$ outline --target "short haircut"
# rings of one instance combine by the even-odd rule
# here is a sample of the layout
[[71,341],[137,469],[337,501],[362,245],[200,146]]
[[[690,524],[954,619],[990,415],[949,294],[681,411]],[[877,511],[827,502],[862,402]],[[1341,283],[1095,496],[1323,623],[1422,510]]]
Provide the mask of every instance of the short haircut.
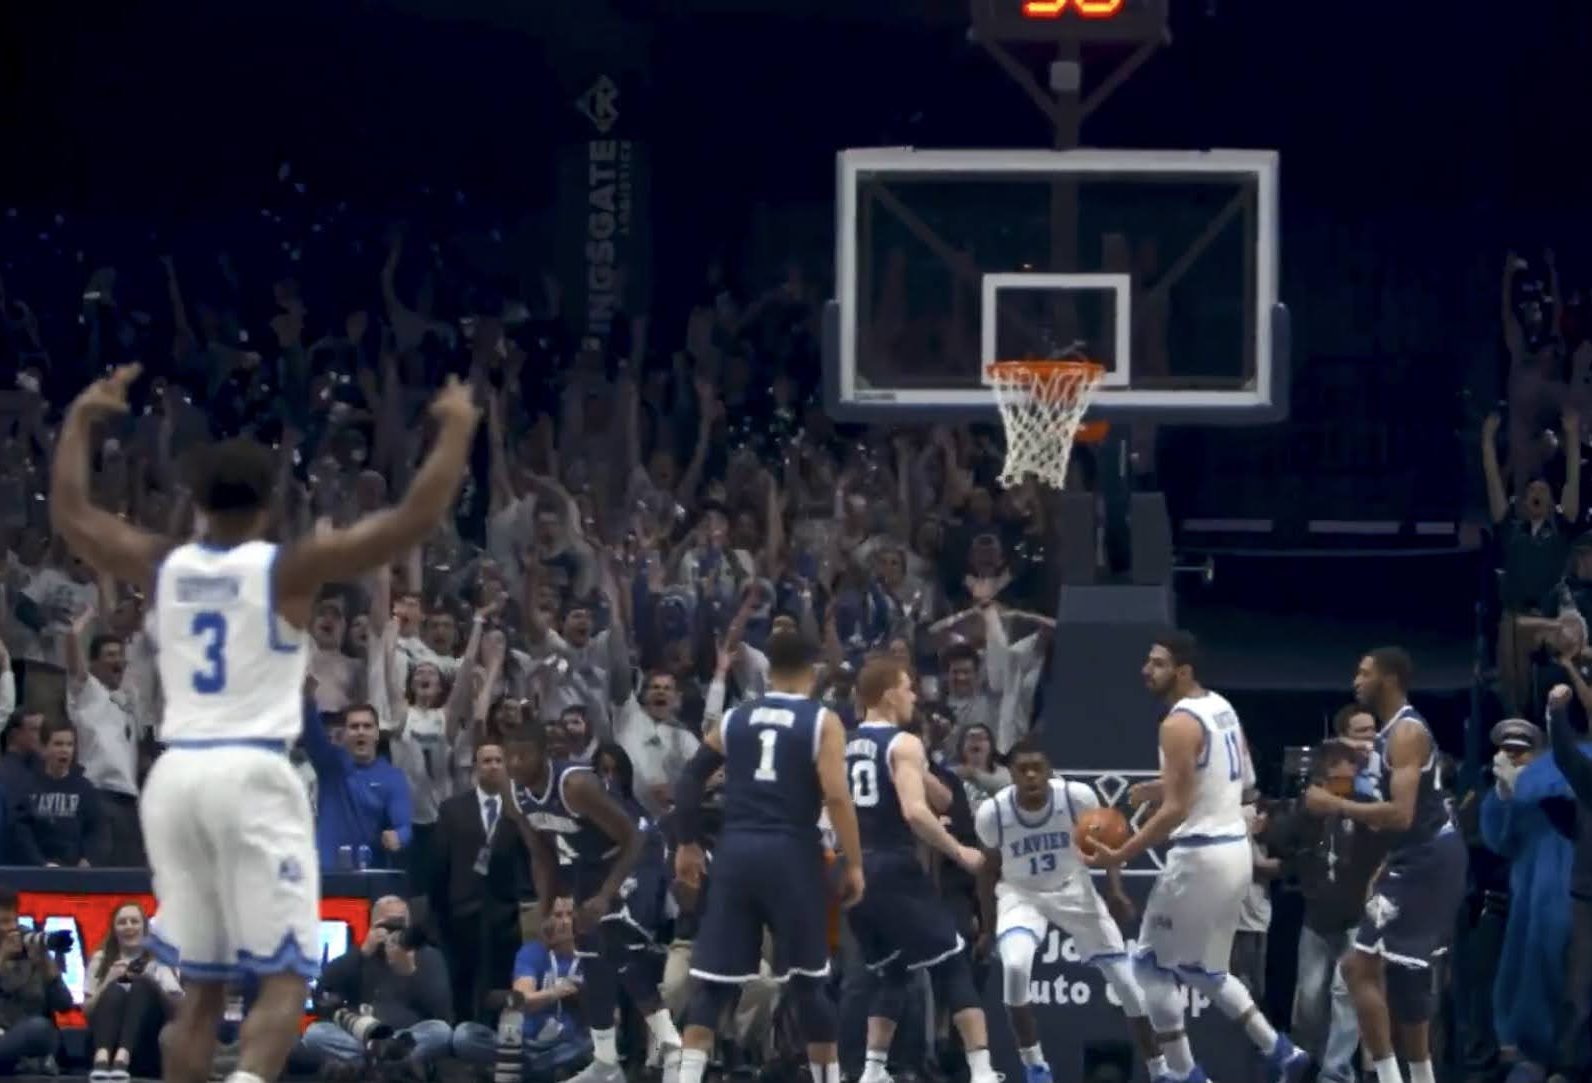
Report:
[[0,745],[9,741],[13,735],[21,730],[25,719],[30,716],[42,716],[44,712],[24,706],[14,709],[8,716],[3,729],[0,733]]
[[1329,740],[1322,743],[1312,763],[1312,773],[1319,775],[1331,767],[1341,763],[1358,764],[1358,755],[1354,748],[1340,741]]
[[0,886],[0,911],[15,913],[19,908],[19,899],[17,891],[11,887]]
[[1013,744],[1007,755],[1008,764],[1014,764],[1020,756],[1035,755],[1042,757],[1049,763],[1048,753],[1034,734],[1026,734]]
[[247,438],[233,438],[212,445],[193,457],[192,486],[196,507],[207,513],[240,515],[260,512],[268,506],[272,498],[278,467],[275,455],[265,446]]
[[545,752],[548,742],[547,727],[541,721],[528,720],[506,736],[503,743],[506,748],[524,745]]
[[357,703],[348,705],[341,713],[342,724],[346,726],[351,716],[357,712],[368,714],[373,723],[379,725],[379,715],[374,706],[367,703]]
[[977,666],[979,659],[979,652],[971,644],[960,642],[951,646],[944,651],[942,658],[943,667],[947,670],[955,663],[961,661],[968,661]]
[[1378,674],[1392,679],[1400,690],[1406,691],[1410,688],[1414,670],[1413,663],[1407,651],[1398,646],[1385,646],[1372,649],[1367,654]]
[[867,660],[856,680],[855,691],[860,704],[864,711],[870,710],[879,705],[886,694],[896,689],[906,671],[899,661],[887,655],[877,655]]
[[1340,737],[1347,734],[1350,722],[1356,716],[1362,714],[1370,715],[1372,712],[1360,705],[1351,703],[1342,707],[1334,714],[1331,724],[1332,732]]
[[504,751],[503,746],[499,741],[488,738],[483,740],[475,746],[472,756],[472,761],[479,761],[482,751],[489,748],[494,748],[498,750],[500,754]]
[[810,669],[816,661],[817,652],[813,644],[798,632],[782,630],[771,635],[767,641],[765,651],[771,673],[788,676],[800,674]]
[[1198,641],[1192,634],[1182,629],[1170,629],[1155,637],[1154,644],[1167,650],[1175,667],[1186,666],[1193,670],[1196,666],[1198,659]]
[[123,645],[122,637],[108,633],[100,633],[91,638],[88,649],[88,656],[90,661],[97,661],[106,647],[113,645]]
[[60,733],[69,733],[73,738],[75,743],[77,739],[77,729],[69,720],[61,719],[46,726],[41,735],[41,742],[47,745],[54,736]]

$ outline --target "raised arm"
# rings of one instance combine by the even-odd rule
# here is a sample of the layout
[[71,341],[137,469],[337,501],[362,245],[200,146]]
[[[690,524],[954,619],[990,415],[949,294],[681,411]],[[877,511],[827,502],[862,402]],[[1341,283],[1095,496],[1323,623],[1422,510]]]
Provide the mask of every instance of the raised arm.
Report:
[[170,539],[150,533],[93,504],[90,494],[90,442],[94,425],[100,420],[127,412],[127,392],[142,370],[138,364],[118,366],[111,374],[93,383],[73,401],[64,421],[53,461],[49,510],[52,528],[65,539],[70,548],[98,572],[134,584],[149,594],[159,562],[174,546]]
[[[1580,803],[1592,809],[1592,761],[1578,746],[1566,713],[1570,689],[1561,684],[1549,692],[1547,717],[1548,733],[1554,761]],[[1592,700],[1592,691],[1581,678],[1576,668],[1571,666],[1568,671],[1575,685],[1575,692],[1581,699],[1583,705]]]
[[1494,411],[1483,422],[1481,437],[1482,464],[1491,521],[1495,524],[1503,521],[1508,512],[1507,491],[1503,481],[1497,453],[1497,437],[1501,422],[1500,416]]
[[1573,408],[1567,407],[1562,416],[1566,475],[1560,498],[1560,509],[1563,516],[1572,523],[1578,522],[1580,509],[1580,480],[1582,448],[1579,416]]
[[307,624],[314,596],[324,582],[356,577],[371,568],[388,563],[422,542],[449,510],[463,477],[480,414],[468,387],[452,376],[432,404],[432,413],[440,425],[436,441],[400,504],[365,517],[347,528],[315,534],[285,551],[274,564],[274,583],[280,612],[301,627]]

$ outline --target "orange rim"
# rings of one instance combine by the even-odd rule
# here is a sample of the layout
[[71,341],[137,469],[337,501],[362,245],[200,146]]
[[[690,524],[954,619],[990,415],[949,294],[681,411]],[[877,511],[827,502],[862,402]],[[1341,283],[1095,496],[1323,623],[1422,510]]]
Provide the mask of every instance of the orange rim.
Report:
[[990,377],[1000,377],[1010,380],[1026,379],[1036,381],[1057,375],[1070,374],[1082,379],[1099,380],[1105,373],[1104,366],[1094,362],[1075,360],[1031,359],[992,362],[986,369]]

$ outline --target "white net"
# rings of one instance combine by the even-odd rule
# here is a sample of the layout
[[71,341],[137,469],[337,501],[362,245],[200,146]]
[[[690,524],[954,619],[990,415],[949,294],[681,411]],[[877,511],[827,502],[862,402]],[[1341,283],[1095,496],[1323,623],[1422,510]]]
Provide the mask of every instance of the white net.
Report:
[[1086,362],[1053,361],[1049,362],[1002,362],[989,366],[988,372],[1006,433],[1006,458],[998,482],[1005,488],[1017,487],[1028,474],[1054,489],[1064,489],[1074,439],[1091,400],[1105,373],[1101,366]]

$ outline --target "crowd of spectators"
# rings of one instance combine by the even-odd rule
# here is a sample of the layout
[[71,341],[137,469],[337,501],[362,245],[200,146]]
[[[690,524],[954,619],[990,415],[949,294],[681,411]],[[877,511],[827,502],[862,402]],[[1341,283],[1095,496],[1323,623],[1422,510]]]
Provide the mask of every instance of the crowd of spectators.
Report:
[[[727,708],[764,690],[768,665],[759,648],[776,624],[792,623],[825,647],[823,700],[852,722],[851,677],[866,654],[885,650],[910,663],[936,767],[967,801],[960,818],[1009,782],[1002,757],[1040,715],[1057,582],[1049,504],[1035,488],[999,489],[1000,442],[979,428],[869,429],[835,426],[816,404],[818,288],[797,268],[767,290],[742,296],[715,268],[682,328],[626,317],[609,343],[572,339],[563,330],[557,284],[474,277],[449,264],[446,248],[392,230],[364,288],[293,259],[246,274],[241,255],[149,259],[146,273],[100,268],[61,317],[18,276],[0,286],[4,360],[18,375],[0,401],[0,716],[0,857],[7,866],[140,867],[137,793],[155,755],[160,701],[142,595],[131,585],[96,577],[49,535],[46,482],[54,429],[69,395],[108,364],[138,358],[147,371],[134,412],[97,447],[96,498],[142,525],[180,535],[193,530],[184,462],[214,436],[248,432],[280,451],[279,537],[350,520],[401,493],[425,443],[424,402],[444,371],[471,379],[487,419],[455,516],[403,562],[326,590],[315,608],[304,739],[295,754],[314,804],[322,865],[402,870],[408,892],[375,902],[369,936],[324,968],[321,998],[364,1007],[407,1043],[404,1065],[424,1074],[446,1060],[491,1066],[503,989],[521,993],[526,1070],[551,1079],[591,1055],[568,899],[545,928],[530,928],[528,861],[512,831],[498,830],[506,738],[528,722],[545,725],[557,755],[587,761],[652,821],[667,823],[674,776]],[[1485,423],[1482,456],[1500,560],[1496,677],[1507,712],[1490,777],[1456,805],[1475,840],[1473,903],[1459,919],[1450,1011],[1464,1068],[1478,1083],[1505,1069],[1578,1074],[1592,1007],[1592,772],[1570,731],[1592,702],[1585,605],[1592,604],[1592,546],[1580,534],[1578,388],[1592,347],[1551,333],[1557,282],[1523,292],[1513,255],[1503,284],[1511,366],[1508,418]],[[1356,1016],[1337,966],[1380,858],[1376,838],[1298,805],[1254,805],[1257,880],[1232,963],[1262,997],[1273,880],[1296,886],[1305,902],[1293,1000],[1293,1035],[1334,1083],[1358,1078]],[[152,1073],[179,977],[146,955],[143,911],[128,905],[86,963],[90,1067],[102,1081]],[[49,951],[17,930],[16,900],[0,898],[0,1073],[49,1064],[60,1050],[48,1018],[71,1000]],[[1349,706],[1311,769],[1339,792],[1369,798],[1365,753],[1378,720]],[[777,984],[747,986],[724,1054],[732,1067],[778,1059]],[[370,1045],[326,1018],[306,1030],[296,1064],[357,1076]],[[664,1004],[681,1005],[692,915],[670,903],[674,939],[658,962]],[[905,1069],[928,1070],[943,1024],[905,1023],[896,1049]],[[978,943],[972,884],[943,880]],[[845,966],[843,1012],[867,994]],[[1546,416],[1562,437],[1535,437]]]

